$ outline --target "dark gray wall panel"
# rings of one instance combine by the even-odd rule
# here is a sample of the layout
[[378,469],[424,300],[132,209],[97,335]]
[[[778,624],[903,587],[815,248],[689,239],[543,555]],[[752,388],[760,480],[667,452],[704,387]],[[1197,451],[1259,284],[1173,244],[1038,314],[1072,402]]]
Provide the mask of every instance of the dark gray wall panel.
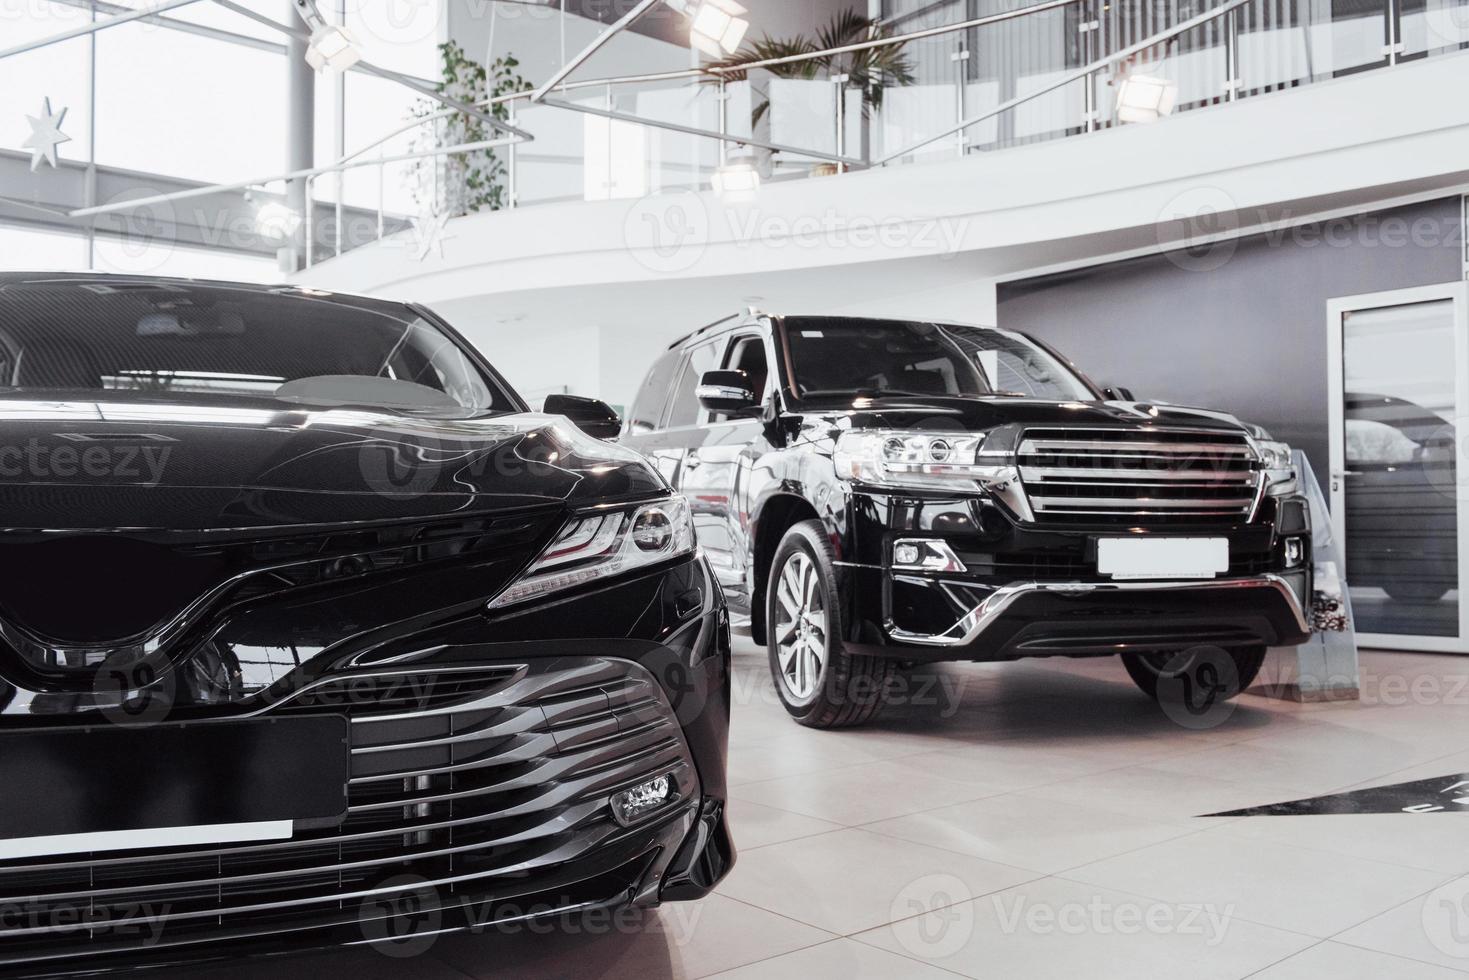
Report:
[[1307,451],[1323,480],[1328,464],[1326,302],[1330,298],[1459,280],[1463,274],[1460,199],[1452,198],[1238,241],[1224,263],[1221,254],[1152,256],[1068,273],[1002,284],[998,292],[998,325],[1031,333],[1055,345],[1100,383],[1131,387],[1139,398],[1226,409]]

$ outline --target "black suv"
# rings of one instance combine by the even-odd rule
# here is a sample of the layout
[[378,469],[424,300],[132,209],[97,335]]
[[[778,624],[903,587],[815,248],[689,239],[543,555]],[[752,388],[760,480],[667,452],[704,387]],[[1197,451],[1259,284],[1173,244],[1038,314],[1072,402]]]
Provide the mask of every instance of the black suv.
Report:
[[833,727],[865,722],[881,707],[895,669],[934,660],[1000,661],[1033,656],[1122,656],[1132,678],[1150,695],[1178,692],[1196,702],[1231,697],[1255,679],[1268,645],[1300,643],[1309,635],[1312,592],[1309,517],[1287,446],[1223,413],[1135,402],[1127,392],[1103,392],[1047,346],[1015,332],[947,324],[838,317],[772,316],[753,312],[710,325],[677,342],[654,364],[623,427],[623,442],[645,453],[691,502],[698,539],[734,609],[748,613],[790,715],[808,726]]
[[120,277],[0,274],[0,730],[0,974],[64,975],[394,938],[419,950],[443,930],[499,927],[538,916],[702,897],[733,861],[723,810],[729,703],[728,613],[706,562],[697,557],[688,506],[640,455],[592,436],[616,436],[618,421],[603,404],[562,397],[546,415],[535,414],[472,347],[425,308],[305,289]]

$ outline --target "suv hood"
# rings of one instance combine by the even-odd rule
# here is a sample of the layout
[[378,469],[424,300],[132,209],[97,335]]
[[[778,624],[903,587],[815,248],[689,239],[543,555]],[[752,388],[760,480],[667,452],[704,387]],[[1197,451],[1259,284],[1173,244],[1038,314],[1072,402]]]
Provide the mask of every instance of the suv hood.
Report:
[[281,528],[444,517],[652,495],[667,489],[662,477],[636,453],[589,437],[563,418],[534,414],[458,417],[357,408],[287,406],[271,399],[149,399],[92,392],[76,399],[0,396],[0,531],[211,530]]
[[1010,397],[886,396],[870,398],[848,398],[839,404],[830,402],[803,406],[802,414],[848,423],[852,429],[872,428],[913,429],[933,428],[978,431],[1008,424],[1035,425],[1092,425],[1112,427],[1145,427],[1175,425],[1228,432],[1247,432],[1251,429],[1230,414],[1205,409],[1139,402],[1059,402]]

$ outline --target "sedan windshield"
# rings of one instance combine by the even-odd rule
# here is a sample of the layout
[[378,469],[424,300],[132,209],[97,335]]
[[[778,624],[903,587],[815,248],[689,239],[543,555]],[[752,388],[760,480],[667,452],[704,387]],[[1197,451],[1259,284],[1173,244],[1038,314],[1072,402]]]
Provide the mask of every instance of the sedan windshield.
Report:
[[406,306],[286,288],[276,290],[170,281],[117,282],[81,279],[13,282],[0,287],[0,392],[109,392],[129,397],[264,398],[304,405],[350,405],[472,413],[515,410],[508,395],[469,358],[454,339]]
[[1059,359],[1025,336],[1002,330],[921,322],[819,317],[788,317],[784,322],[794,373],[795,393],[802,398],[833,396],[919,395],[1022,397],[1061,401],[1088,401],[1097,397],[1088,384]]

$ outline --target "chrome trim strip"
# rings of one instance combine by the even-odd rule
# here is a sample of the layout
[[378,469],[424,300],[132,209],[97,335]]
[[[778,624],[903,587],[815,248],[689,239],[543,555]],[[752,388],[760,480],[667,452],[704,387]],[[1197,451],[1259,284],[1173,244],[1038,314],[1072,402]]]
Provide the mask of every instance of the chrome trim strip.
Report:
[[1124,513],[1133,506],[1142,510],[1174,510],[1227,513],[1242,513],[1255,502],[1255,497],[1233,498],[1210,498],[1198,497],[1186,499],[1160,498],[1141,496],[1122,498],[1096,497],[1056,497],[1033,493],[1030,499],[1033,507],[1040,511],[1052,512],[1071,507],[1083,509],[1101,509],[1110,504],[1121,503],[1115,510]]
[[1026,437],[1022,442],[1019,451],[1021,455],[1063,455],[1070,452],[1107,453],[1115,451],[1124,456],[1140,453],[1168,455],[1192,454],[1230,456],[1252,461],[1257,458],[1252,450],[1242,442],[1238,445],[1222,440],[1218,443],[1175,443],[1125,439],[1093,441]]
[[1038,592],[1047,592],[1073,596],[1102,592],[1211,591],[1266,588],[1276,589],[1286,601],[1303,633],[1313,632],[1300,600],[1282,576],[1271,573],[1258,576],[1230,579],[1151,582],[1029,582],[1000,587],[943,634],[922,634],[891,627],[888,631],[890,639],[906,644],[936,647],[956,647],[970,644],[988,629],[1019,599]]

